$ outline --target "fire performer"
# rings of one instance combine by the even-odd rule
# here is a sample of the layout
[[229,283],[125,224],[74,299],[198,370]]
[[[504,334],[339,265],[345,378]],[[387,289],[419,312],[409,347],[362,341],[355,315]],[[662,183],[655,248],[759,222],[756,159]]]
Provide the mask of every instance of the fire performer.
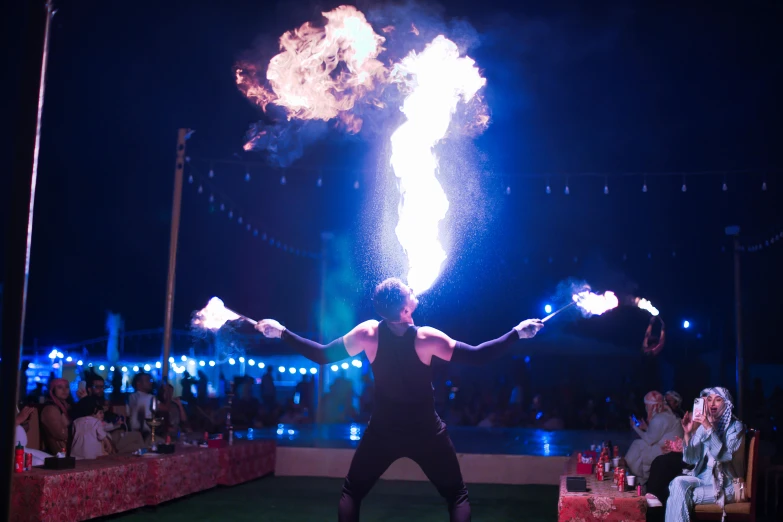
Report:
[[430,366],[434,358],[461,364],[482,365],[506,353],[520,339],[533,338],[544,325],[539,319],[524,320],[500,338],[474,346],[457,341],[435,328],[415,326],[412,315],[418,306],[418,299],[411,289],[397,278],[389,278],[374,289],[373,304],[382,321],[371,320],[361,323],[344,336],[324,345],[299,337],[274,319],[263,319],[255,327],[268,338],[280,338],[308,359],[320,364],[329,364],[364,352],[371,364],[375,381],[375,405],[369,425],[362,438],[345,479],[339,504],[338,521],[345,522],[358,521],[361,501],[391,464],[400,458],[407,457],[417,463],[447,503],[451,522],[466,522],[471,518],[467,489],[463,479],[455,450],[445,425],[435,410]]
[[[665,342],[665,324],[659,316],[653,316],[651,318],[645,334],[642,347],[644,354],[653,355],[658,355],[663,349]],[[652,332],[656,319],[661,323],[660,331],[660,335],[656,337]]]

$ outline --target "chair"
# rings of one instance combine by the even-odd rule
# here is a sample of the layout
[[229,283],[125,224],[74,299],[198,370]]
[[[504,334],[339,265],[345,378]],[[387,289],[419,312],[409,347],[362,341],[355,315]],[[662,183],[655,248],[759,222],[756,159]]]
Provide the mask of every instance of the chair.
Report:
[[[747,442],[746,447],[748,452],[746,462],[747,462],[746,481],[745,485],[747,502],[726,504],[725,508],[727,521],[740,521],[755,522],[756,517],[758,470],[758,452],[759,436],[758,431],[748,430],[746,437]],[[693,519],[698,521],[721,520],[723,511],[718,505],[714,504],[696,505]]]

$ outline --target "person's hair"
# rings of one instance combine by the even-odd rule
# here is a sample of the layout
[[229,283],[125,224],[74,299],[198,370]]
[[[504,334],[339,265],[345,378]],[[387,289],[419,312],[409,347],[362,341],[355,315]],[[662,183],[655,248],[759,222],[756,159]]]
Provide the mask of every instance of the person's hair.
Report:
[[97,397],[93,396],[86,396],[77,402],[71,409],[71,416],[72,420],[93,415],[103,409],[103,401]]
[[372,296],[372,300],[375,311],[384,319],[389,320],[397,320],[404,308],[409,296],[409,291],[406,285],[398,278],[388,278],[376,286]]
[[141,378],[145,376],[149,376],[151,380],[151,375],[143,372],[139,373],[135,374],[132,380],[132,387],[136,390],[138,383]]
[[105,382],[105,379],[101,376],[95,373],[91,372],[89,372],[85,377],[85,381],[88,388],[91,388],[94,384],[94,383],[99,381],[101,382]]

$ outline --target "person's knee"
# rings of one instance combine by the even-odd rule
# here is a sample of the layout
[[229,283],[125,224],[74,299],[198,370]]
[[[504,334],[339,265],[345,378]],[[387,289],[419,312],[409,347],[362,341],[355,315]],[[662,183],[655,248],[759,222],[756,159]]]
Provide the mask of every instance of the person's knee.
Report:
[[463,481],[459,483],[455,483],[447,486],[442,486],[438,488],[439,494],[447,501],[449,505],[461,505],[469,502],[468,490]]
[[670,495],[674,497],[677,493],[684,495],[688,490],[692,488],[691,482],[685,477],[676,477],[670,482],[669,487]]

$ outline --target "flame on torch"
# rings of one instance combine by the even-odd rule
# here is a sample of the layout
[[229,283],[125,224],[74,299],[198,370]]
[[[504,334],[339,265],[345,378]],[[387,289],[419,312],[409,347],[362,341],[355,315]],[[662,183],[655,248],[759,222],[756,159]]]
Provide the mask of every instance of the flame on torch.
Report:
[[439,275],[446,253],[438,239],[440,221],[444,218],[449,207],[448,199],[435,175],[439,163],[432,148],[445,136],[459,101],[469,101],[486,82],[470,57],[460,57],[457,45],[441,35],[437,37],[419,54],[412,52],[392,70],[392,77],[410,91],[401,109],[408,119],[391,136],[392,151],[391,164],[399,183],[400,199],[398,224],[395,230],[398,239],[408,258],[408,283],[419,295],[429,289]]
[[638,308],[648,311],[652,316],[659,316],[659,310],[653,306],[649,300],[642,298],[636,298],[635,301]]
[[618,299],[614,293],[610,291],[605,292],[603,295],[594,293],[589,291],[582,291],[572,296],[575,303],[583,312],[589,316],[596,315],[601,315],[607,311],[616,308],[619,304]]
[[252,324],[256,324],[256,321],[252,320],[225,307],[224,302],[217,297],[211,298],[206,307],[196,313],[192,321],[192,325],[198,328],[215,331],[220,329],[227,322],[240,319],[244,319]]

